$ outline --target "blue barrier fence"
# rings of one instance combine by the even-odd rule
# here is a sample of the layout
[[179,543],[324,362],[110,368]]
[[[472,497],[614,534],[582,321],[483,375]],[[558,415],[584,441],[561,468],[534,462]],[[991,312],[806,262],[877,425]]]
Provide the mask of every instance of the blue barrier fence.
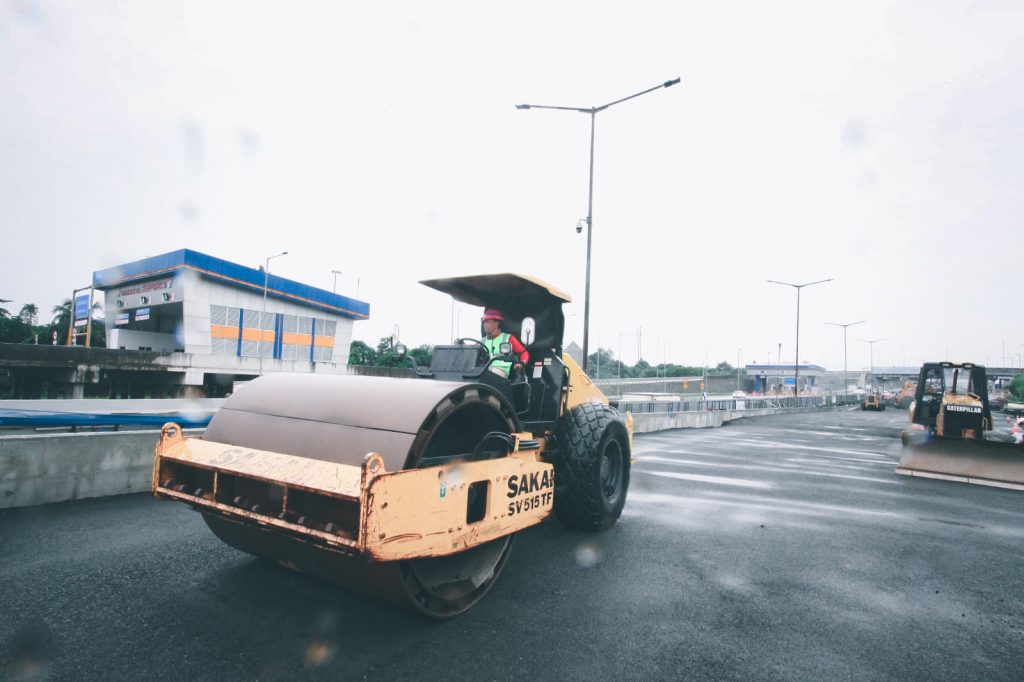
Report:
[[159,428],[168,422],[175,422],[184,428],[201,428],[208,425],[214,413],[178,413],[162,414],[67,412],[13,409],[0,409],[0,427],[13,428],[70,428],[74,430],[81,428],[88,428],[153,427]]

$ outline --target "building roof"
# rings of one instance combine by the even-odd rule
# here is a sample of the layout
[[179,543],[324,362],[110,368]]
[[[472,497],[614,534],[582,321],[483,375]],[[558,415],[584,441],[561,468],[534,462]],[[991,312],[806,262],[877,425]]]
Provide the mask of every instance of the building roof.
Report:
[[[188,249],[175,251],[120,265],[93,273],[93,287],[104,290],[130,283],[186,270],[194,271],[204,278],[231,286],[262,293],[264,288],[264,274],[262,270],[244,266]],[[369,304],[364,302],[272,274],[267,275],[267,296],[330,312],[342,316],[360,320],[369,318]]]

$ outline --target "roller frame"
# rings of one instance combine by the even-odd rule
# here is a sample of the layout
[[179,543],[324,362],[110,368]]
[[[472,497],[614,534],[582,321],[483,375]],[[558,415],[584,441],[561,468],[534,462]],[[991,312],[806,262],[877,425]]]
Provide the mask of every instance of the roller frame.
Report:
[[[192,437],[184,438],[178,424],[165,424],[155,450],[152,489],[155,498],[183,501],[198,510],[285,533],[370,562],[385,562],[452,555],[532,526],[548,518],[553,508],[554,466],[539,459],[546,442],[526,433],[512,434],[516,444],[507,457],[388,472],[380,453],[367,453],[360,467],[214,442]],[[278,515],[288,510],[289,495],[323,497],[336,506],[358,505],[357,528],[326,528],[301,524]],[[281,506],[254,511],[225,498],[220,486],[226,481],[245,480],[247,485],[281,488]],[[481,519],[467,523],[470,485],[488,482],[486,511]],[[174,472],[180,476],[171,488],[165,485]],[[531,449],[519,449],[526,442]]]

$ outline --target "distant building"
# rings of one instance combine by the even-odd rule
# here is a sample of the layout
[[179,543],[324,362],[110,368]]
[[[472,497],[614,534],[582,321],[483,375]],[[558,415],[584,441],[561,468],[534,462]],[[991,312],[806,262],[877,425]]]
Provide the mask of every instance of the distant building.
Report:
[[370,304],[272,274],[265,279],[263,271],[185,249],[94,272],[93,287],[104,296],[107,349],[74,346],[7,344],[0,351],[0,390],[11,397],[123,397],[146,398],[217,397],[232,392],[234,384],[271,371],[346,373],[354,321],[368,319]]
[[564,348],[564,353],[570,356],[576,363],[582,367],[583,361],[583,352],[581,347],[574,341],[572,341]]
[[272,274],[267,277],[265,292],[263,271],[185,249],[94,272],[93,288],[104,292],[108,348],[186,353],[216,356],[222,369],[239,369],[246,358],[263,358],[263,370],[296,370],[289,363],[323,363],[347,364],[353,321],[369,319],[369,304]]
[[[753,390],[759,393],[787,391],[792,392],[796,378],[796,367],[791,364],[755,364],[746,364],[744,368],[747,377],[753,379]],[[813,364],[804,364],[799,366],[800,391],[814,391],[818,380],[826,374],[825,367]]]

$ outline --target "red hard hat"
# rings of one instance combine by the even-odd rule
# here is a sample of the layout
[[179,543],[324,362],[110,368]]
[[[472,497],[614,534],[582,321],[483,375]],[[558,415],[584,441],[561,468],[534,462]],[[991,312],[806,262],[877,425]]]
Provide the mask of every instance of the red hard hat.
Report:
[[503,315],[496,309],[485,309],[483,316],[480,321],[491,320],[504,321]]

